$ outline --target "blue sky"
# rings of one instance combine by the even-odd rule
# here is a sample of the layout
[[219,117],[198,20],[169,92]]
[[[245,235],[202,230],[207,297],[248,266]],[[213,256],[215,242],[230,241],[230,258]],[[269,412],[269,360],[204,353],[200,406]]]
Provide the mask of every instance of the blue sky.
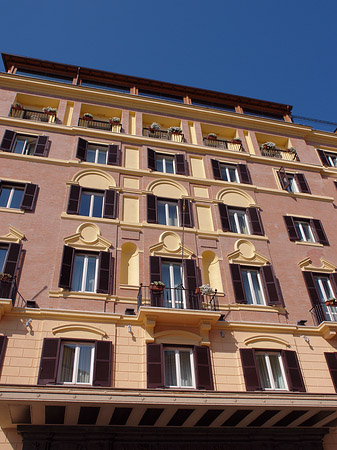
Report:
[[0,31],[1,52],[10,53],[89,67],[204,88],[293,105],[293,114],[337,122],[337,105],[336,82],[337,2],[333,0],[285,0],[281,1],[265,0],[173,0],[169,2],[142,0],[125,0],[114,2],[98,0],[66,1],[16,0],[3,6]]

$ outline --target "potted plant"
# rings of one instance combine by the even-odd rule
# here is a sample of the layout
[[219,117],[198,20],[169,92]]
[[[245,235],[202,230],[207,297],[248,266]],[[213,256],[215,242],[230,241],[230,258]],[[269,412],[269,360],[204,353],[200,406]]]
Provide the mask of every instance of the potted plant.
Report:
[[117,125],[120,124],[121,119],[118,117],[112,117],[114,118],[109,118],[109,123],[113,125]]
[[161,126],[156,122],[154,122],[149,126],[149,130],[153,132],[155,131],[159,131],[161,130]]
[[242,144],[242,140],[240,138],[236,137],[232,139],[231,143],[234,144],[240,144],[240,145]]
[[10,274],[1,272],[0,275],[0,281],[10,281],[12,279],[12,275]]
[[288,152],[292,153],[296,153],[296,149],[292,146],[288,148],[287,151]]
[[182,128],[174,126],[172,126],[168,128],[168,132],[171,134],[181,135],[182,133]]
[[208,133],[207,138],[209,140],[217,140],[217,135],[214,133]]
[[42,108],[43,113],[51,115],[55,115],[57,111],[57,108],[51,107],[50,106]]
[[337,306],[337,302],[336,298],[333,297],[329,298],[329,299],[325,301],[325,305],[328,306]]
[[155,281],[151,283],[150,283],[149,287],[151,291],[157,291],[162,292],[165,288],[165,284],[161,281]]
[[272,142],[266,142],[260,146],[261,150],[274,150],[276,148],[276,144]]
[[212,288],[211,288],[209,284],[204,284],[197,288],[196,289],[195,293],[197,294],[208,295],[212,295],[214,292]]
[[19,103],[15,102],[17,103],[12,104],[12,109],[16,111],[22,110],[23,108],[23,106]]
[[90,121],[93,120],[93,115],[90,113],[84,113],[82,117],[83,121],[84,120]]

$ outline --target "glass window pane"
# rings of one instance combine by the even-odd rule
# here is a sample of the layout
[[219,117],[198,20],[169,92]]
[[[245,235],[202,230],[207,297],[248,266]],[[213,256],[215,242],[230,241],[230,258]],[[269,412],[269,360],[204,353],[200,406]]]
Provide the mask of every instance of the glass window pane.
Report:
[[10,208],[17,209],[21,208],[20,207],[23,195],[23,189],[19,189],[15,188],[13,194],[10,206]]
[[87,150],[86,160],[87,162],[91,162],[93,163],[95,162],[95,158],[96,152],[97,151],[90,149]]
[[269,354],[269,359],[272,371],[274,383],[276,389],[286,389],[285,382],[283,378],[283,377],[280,364],[279,355],[273,354],[275,355]]
[[87,256],[87,271],[86,276],[85,291],[88,292],[94,292],[95,290],[96,267],[97,263],[97,258],[94,256]]
[[13,153],[22,154],[23,154],[24,149],[26,141],[25,140],[21,140],[17,139],[14,146]]
[[104,164],[108,163],[107,162],[107,151],[102,150],[98,150],[98,152],[97,163]]
[[246,216],[244,212],[238,211],[237,214],[237,216],[239,224],[239,232],[241,233],[248,234],[247,222],[246,221]]
[[67,344],[66,343],[63,347],[63,353],[61,369],[60,381],[63,382],[72,382],[73,376],[74,363],[75,353],[75,345]]
[[177,386],[176,366],[175,363],[175,351],[173,350],[167,350],[164,352],[165,368],[165,385],[168,386]]
[[267,389],[272,387],[271,384],[269,377],[266,363],[265,359],[265,355],[256,355],[256,358],[258,370],[260,378],[261,385],[263,389]]
[[173,284],[175,288],[174,290],[174,294],[175,308],[182,309],[184,309],[184,292],[182,289],[182,278],[181,265],[179,264],[173,264]]
[[74,291],[81,291],[82,289],[83,268],[84,262],[84,255],[75,255],[74,267],[73,271],[72,284],[72,288],[70,288]]
[[99,195],[94,195],[92,196],[93,204],[92,217],[102,217],[103,201],[103,196]]
[[79,360],[78,364],[77,377],[76,381],[79,383],[89,383],[90,381],[90,373],[91,361],[92,347],[86,346],[80,346],[79,349]]
[[0,199],[0,207],[7,207],[7,205],[9,197],[11,190],[11,189],[7,187],[3,187],[1,188]]
[[168,225],[173,226],[178,226],[177,207],[177,205],[175,204],[168,204],[168,209],[169,221]]
[[229,211],[229,217],[232,231],[236,233],[240,232],[239,231],[237,227],[237,225],[235,219],[235,213],[233,211]]
[[227,170],[226,166],[220,166],[221,174],[221,176],[222,180],[227,181],[229,181],[228,176]]
[[166,220],[165,207],[165,203],[161,202],[158,202],[158,223],[166,225]]
[[88,193],[83,192],[81,196],[80,209],[79,214],[85,216],[89,216],[90,210],[90,208],[91,194],[86,194]]
[[163,157],[162,157],[158,155],[157,154],[156,163],[156,170],[160,172],[164,172]]
[[190,356],[190,352],[188,351],[181,351],[180,349],[179,353],[180,363],[180,373],[181,377],[180,384],[182,386],[192,386],[192,376],[191,367],[190,360],[191,362]]
[[244,270],[242,270],[242,275],[244,287],[246,297],[248,305],[249,304],[253,304],[253,298],[251,292],[251,290],[248,279],[248,271]]
[[303,223],[302,221],[302,227],[306,242],[313,242],[313,237],[311,232],[310,225],[307,223]]
[[231,182],[235,182],[237,181],[236,174],[236,168],[229,167],[228,169],[230,180]]
[[170,157],[166,158],[165,157],[166,167],[166,173],[174,173],[174,169],[173,158],[168,158]]
[[0,248],[0,272],[3,272],[4,268],[4,264],[6,257],[7,253],[7,249],[3,248]]
[[264,304],[263,300],[263,296],[259,279],[258,273],[255,271],[251,271],[251,277],[254,291],[257,303],[258,304]]

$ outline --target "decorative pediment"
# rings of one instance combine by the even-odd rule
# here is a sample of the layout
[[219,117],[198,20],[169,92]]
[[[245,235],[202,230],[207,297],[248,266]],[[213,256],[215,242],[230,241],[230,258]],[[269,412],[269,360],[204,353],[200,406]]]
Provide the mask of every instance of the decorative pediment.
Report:
[[319,272],[324,273],[332,273],[336,271],[337,266],[331,263],[323,258],[320,259],[322,265],[319,267],[313,265],[311,260],[310,257],[308,257],[299,262],[298,263],[298,264],[303,271]]
[[83,223],[77,228],[77,232],[74,234],[65,238],[64,239],[64,243],[69,246],[77,249],[84,250],[88,250],[107,251],[113,245],[110,241],[102,237],[99,227],[95,224],[89,223]]
[[232,263],[256,266],[262,266],[268,264],[269,262],[268,258],[265,257],[257,252],[256,251],[254,244],[249,241],[245,239],[241,239],[236,241],[234,246],[235,250],[227,255],[228,260]]
[[193,251],[185,246],[182,246],[181,238],[177,234],[173,232],[165,232],[161,234],[158,244],[155,244],[149,248],[151,255],[165,256],[183,257],[187,259],[191,258],[193,254]]
[[106,336],[106,332],[98,328],[85,324],[66,324],[68,325],[63,325],[52,328],[52,333],[56,336],[60,335],[64,337],[77,338],[102,338]]
[[173,199],[179,199],[183,196],[189,196],[185,188],[185,187],[175,181],[167,179],[161,179],[153,181],[148,185],[147,190],[150,191],[155,195],[159,197],[163,197]]
[[265,345],[267,344],[265,343],[269,343],[272,345],[276,343],[278,347],[281,345],[286,348],[290,346],[289,342],[281,338],[273,336],[263,335],[258,335],[260,336],[256,336],[250,337],[244,340],[244,345],[254,347],[254,344],[258,344],[258,348],[261,347],[265,348],[270,346]]
[[26,236],[14,227],[10,225],[9,226],[9,233],[5,234],[7,235],[0,236],[0,240],[3,242],[18,243]]
[[83,187],[96,189],[100,189],[104,190],[116,187],[116,183],[114,179],[108,173],[98,169],[85,169],[75,174],[70,184],[78,184]]
[[223,201],[227,205],[235,206],[248,207],[256,205],[253,199],[250,195],[243,191],[237,188],[231,187],[229,188],[225,188],[219,191],[215,199]]

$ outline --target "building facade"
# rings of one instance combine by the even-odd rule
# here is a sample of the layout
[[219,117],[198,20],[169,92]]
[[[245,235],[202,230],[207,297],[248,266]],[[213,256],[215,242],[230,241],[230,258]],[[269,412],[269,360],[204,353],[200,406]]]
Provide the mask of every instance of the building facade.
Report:
[[0,74],[0,384],[0,448],[32,450],[115,449],[207,449],[211,450],[333,449],[337,448],[337,271],[337,241],[335,234],[337,167],[337,135],[292,122],[291,106],[96,70],[4,54],[5,72]]

